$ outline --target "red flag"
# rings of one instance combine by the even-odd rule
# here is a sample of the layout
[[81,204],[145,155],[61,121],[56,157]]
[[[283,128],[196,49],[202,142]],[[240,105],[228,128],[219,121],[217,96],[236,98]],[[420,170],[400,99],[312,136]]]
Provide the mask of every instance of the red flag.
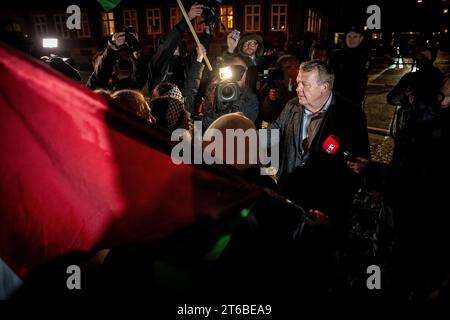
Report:
[[187,165],[175,165],[168,154],[153,147],[158,143],[163,145],[159,132],[117,111],[108,109],[101,97],[4,45],[0,45],[0,172],[0,256],[19,276],[24,277],[33,267],[74,250],[84,251],[137,241],[154,241],[196,221],[196,216],[203,215],[217,216],[248,204],[259,196],[263,189],[237,175],[227,178],[221,174]]

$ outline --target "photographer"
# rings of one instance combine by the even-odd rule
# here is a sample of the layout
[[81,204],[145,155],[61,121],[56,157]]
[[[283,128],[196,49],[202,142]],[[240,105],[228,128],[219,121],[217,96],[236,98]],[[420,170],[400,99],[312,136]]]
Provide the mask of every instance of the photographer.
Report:
[[[183,37],[188,29],[187,23],[183,17],[178,24],[164,37],[160,39],[160,43],[148,66],[150,71],[149,84],[149,93],[159,84],[163,82],[168,82],[176,84],[184,94],[184,81],[187,77],[187,72],[198,56],[194,53],[188,55],[182,41]],[[188,16],[190,21],[202,15],[203,9],[203,5],[195,4],[189,9]],[[211,38],[209,31],[209,27],[206,27],[204,34],[200,36],[200,40],[203,46],[207,49]]]
[[[141,90],[144,86],[148,78],[148,70],[145,62],[140,53],[141,47],[137,35],[128,28],[123,32],[115,33],[108,42],[108,46],[101,55],[97,55],[93,57],[94,70],[87,82],[86,86],[93,90],[95,89],[102,88],[110,90],[133,89]],[[126,51],[129,55],[132,66],[132,72],[128,77],[119,79],[119,73],[117,63],[119,51]]]
[[207,96],[202,106],[203,120],[203,127],[206,128],[216,119],[222,115],[234,112],[242,112],[246,117],[255,122],[259,112],[259,104],[257,96],[246,83],[246,78],[248,69],[245,62],[241,56],[233,55],[226,58],[224,68],[229,67],[229,72],[228,77],[222,77],[213,82],[209,87],[207,91]]
[[228,34],[227,39],[227,50],[222,55],[224,59],[233,54],[239,54],[243,59],[248,67],[247,78],[248,85],[255,93],[257,89],[257,80],[258,72],[266,69],[266,64],[264,60],[263,53],[264,52],[263,39],[259,34],[246,32],[238,37],[233,36],[233,32]]
[[262,87],[259,93],[260,101],[263,101],[261,108],[261,112],[260,116],[261,120],[269,123],[276,120],[288,101],[296,96],[296,78],[299,70],[300,62],[294,55],[285,55],[280,57],[276,63],[276,68],[273,72],[268,74],[268,78]]

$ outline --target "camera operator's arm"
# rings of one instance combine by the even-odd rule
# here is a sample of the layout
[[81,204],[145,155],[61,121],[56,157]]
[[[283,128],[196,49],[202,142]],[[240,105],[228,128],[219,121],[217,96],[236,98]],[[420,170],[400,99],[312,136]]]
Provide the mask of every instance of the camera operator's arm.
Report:
[[123,32],[113,34],[111,41],[108,41],[108,45],[107,47],[99,59],[99,61],[95,63],[94,70],[87,82],[86,86],[93,90],[99,88],[109,88],[108,83],[111,76],[113,72],[113,68],[118,56],[117,52],[125,43],[125,33]]
[[193,62],[188,71],[187,76],[185,79],[183,93],[185,97],[185,106],[186,110],[192,114],[196,114],[198,110],[195,108],[195,104],[196,98],[205,66],[202,62],[204,57],[206,54],[206,50],[202,45],[196,49],[196,53],[197,59]]

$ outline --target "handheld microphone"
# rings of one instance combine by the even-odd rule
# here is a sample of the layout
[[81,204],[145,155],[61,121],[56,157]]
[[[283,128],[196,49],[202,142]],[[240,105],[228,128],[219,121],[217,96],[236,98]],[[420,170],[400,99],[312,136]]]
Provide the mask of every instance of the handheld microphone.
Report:
[[350,153],[348,150],[342,150],[342,144],[340,138],[334,135],[329,135],[325,140],[322,145],[323,150],[327,153],[331,155],[337,155],[341,154],[342,155],[348,160],[354,158]]

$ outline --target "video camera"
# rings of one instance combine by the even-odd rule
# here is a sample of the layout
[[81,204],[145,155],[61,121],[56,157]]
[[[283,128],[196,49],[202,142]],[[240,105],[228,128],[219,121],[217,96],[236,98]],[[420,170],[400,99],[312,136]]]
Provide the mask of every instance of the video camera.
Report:
[[132,52],[138,51],[141,50],[141,44],[134,34],[133,26],[132,25],[128,25],[124,30],[125,34],[125,40],[127,49],[128,49]]
[[216,93],[217,101],[222,102],[232,102],[238,100],[241,90],[237,82],[242,78],[244,74],[247,70],[244,66],[238,65],[231,65],[219,69],[219,81],[217,86]]
[[270,88],[274,87],[276,82],[279,81],[283,81],[284,79],[284,71],[281,69],[274,68],[271,68],[263,70],[263,72],[258,72],[257,86],[258,88],[262,88],[265,84],[268,84]]
[[204,23],[211,28],[211,32],[213,32],[215,23],[219,20],[220,6],[219,6],[222,1],[223,0],[203,0],[198,3],[203,5],[202,18],[204,19]]

